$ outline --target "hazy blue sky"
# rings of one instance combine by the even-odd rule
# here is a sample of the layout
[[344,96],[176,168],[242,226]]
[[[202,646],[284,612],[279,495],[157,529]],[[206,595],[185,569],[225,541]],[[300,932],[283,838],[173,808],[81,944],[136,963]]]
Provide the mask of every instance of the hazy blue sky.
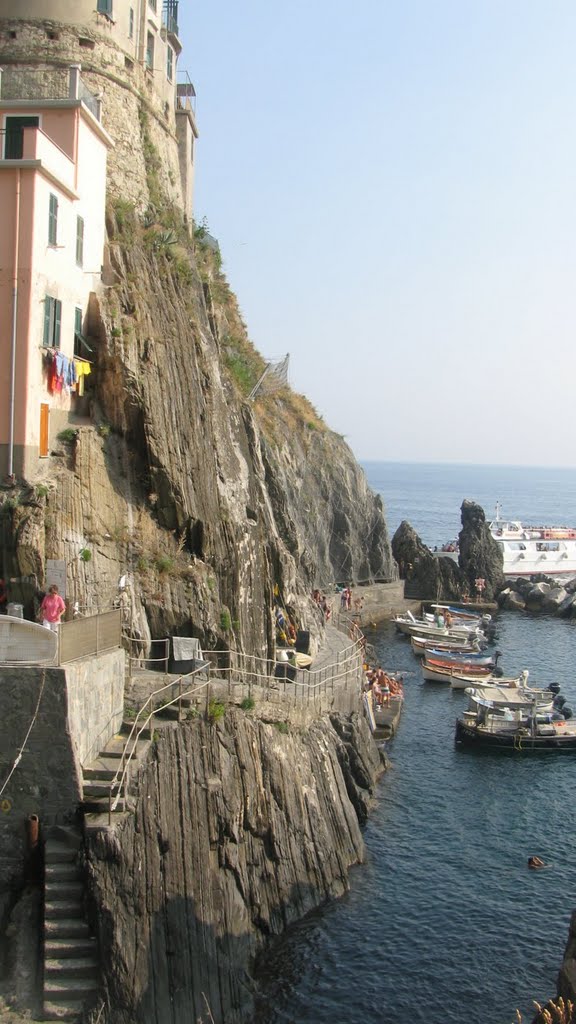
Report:
[[291,356],[290,383],[308,396],[332,429],[344,434],[359,458],[576,465],[575,394],[576,380],[576,6],[573,0],[378,0],[297,0],[281,5],[267,0],[180,2],[182,67],[189,71],[198,92],[196,217],[205,217],[220,242],[226,274],[239,299],[253,341],[265,357]]

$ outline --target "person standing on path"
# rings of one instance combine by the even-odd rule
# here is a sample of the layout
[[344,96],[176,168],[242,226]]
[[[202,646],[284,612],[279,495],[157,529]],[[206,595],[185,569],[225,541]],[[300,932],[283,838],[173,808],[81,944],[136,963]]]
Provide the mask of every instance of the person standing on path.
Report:
[[63,614],[66,608],[65,602],[58,592],[58,586],[52,585],[43,599],[39,611],[39,616],[43,626],[57,632]]

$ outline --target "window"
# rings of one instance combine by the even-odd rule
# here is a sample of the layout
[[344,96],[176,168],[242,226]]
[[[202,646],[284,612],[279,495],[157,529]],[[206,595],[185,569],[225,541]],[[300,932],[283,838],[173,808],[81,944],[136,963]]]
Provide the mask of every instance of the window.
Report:
[[146,66],[148,70],[153,71],[154,63],[154,46],[155,42],[153,33],[147,32],[146,57]]
[[48,244],[51,246],[57,246],[58,212],[58,199],[55,195],[51,193],[49,199],[49,213],[48,236]]
[[97,12],[104,14],[111,18],[112,16],[112,0],[97,0]]
[[173,70],[174,52],[171,46],[167,46],[167,77],[170,82],[173,78]]
[[83,266],[84,244],[84,219],[78,215],[76,223],[76,262],[77,266],[81,267]]
[[132,39],[134,35],[134,9],[130,7],[129,12],[129,38]]
[[92,355],[93,350],[85,337],[82,333],[82,326],[83,316],[81,307],[76,307],[75,312],[74,337],[74,355],[88,361]]
[[46,295],[44,302],[44,317],[43,344],[45,347],[56,348],[60,348],[61,318],[61,310],[62,306],[61,301],[50,296]]
[[23,153],[23,129],[29,127],[39,127],[39,116],[22,117],[13,116],[5,119],[5,150],[4,155],[5,159],[22,159]]

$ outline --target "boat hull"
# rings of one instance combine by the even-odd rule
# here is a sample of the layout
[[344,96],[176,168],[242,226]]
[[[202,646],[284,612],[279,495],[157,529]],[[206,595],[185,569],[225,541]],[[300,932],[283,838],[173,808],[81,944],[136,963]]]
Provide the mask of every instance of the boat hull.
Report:
[[456,723],[455,741],[456,745],[479,749],[485,749],[495,751],[512,751],[520,753],[551,752],[565,752],[576,753],[576,731],[563,732],[559,729],[550,735],[530,735],[524,730],[517,729],[508,731],[492,732],[458,719]]

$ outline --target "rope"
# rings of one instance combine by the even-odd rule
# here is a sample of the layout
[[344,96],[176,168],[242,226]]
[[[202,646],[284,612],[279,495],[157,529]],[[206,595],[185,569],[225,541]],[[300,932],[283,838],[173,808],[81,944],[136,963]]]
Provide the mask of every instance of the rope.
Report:
[[22,745],[11,769],[0,791],[0,798],[9,784],[10,780],[21,760],[26,748],[26,744],[36,720],[41,702],[46,676],[45,670],[43,669],[41,685],[35,710],[29,727],[26,734]]

